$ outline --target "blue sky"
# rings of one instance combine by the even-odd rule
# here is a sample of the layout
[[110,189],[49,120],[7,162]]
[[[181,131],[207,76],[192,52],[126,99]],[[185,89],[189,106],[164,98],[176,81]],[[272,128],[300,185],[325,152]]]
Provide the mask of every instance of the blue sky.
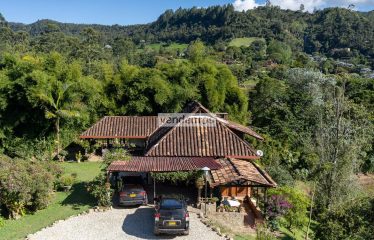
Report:
[[[195,6],[200,7],[205,7],[213,5],[221,5],[229,3],[233,3],[238,10],[244,10],[263,5],[265,0],[168,0],[67,0],[0,0],[0,13],[3,14],[7,21],[29,23],[35,22],[39,19],[51,19],[63,22],[83,23],[114,24],[129,25],[127,24],[147,23],[155,20],[162,13],[168,9],[176,9],[180,7],[187,8]],[[277,0],[273,0],[272,3],[278,5],[282,8],[294,9],[298,9],[302,2],[306,6],[306,10],[315,8],[323,8],[329,6],[341,6],[346,7],[351,3],[356,3],[356,9],[363,11],[374,10],[374,0]]]

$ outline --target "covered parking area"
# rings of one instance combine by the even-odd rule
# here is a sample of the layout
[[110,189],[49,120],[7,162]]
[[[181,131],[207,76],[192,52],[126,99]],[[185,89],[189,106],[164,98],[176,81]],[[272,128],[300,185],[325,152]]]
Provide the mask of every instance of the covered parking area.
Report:
[[152,175],[156,173],[185,172],[199,171],[203,168],[206,167],[212,170],[217,170],[221,168],[221,164],[213,158],[209,157],[161,157],[139,156],[132,156],[129,160],[121,161],[115,161],[110,164],[107,169],[107,182],[111,180],[115,182],[117,177],[129,175],[138,175],[142,176],[146,184],[145,189],[150,199],[151,195],[154,198],[160,195],[182,195],[190,199],[192,203],[196,202],[198,194],[198,189],[196,188],[194,183],[183,183],[175,184],[168,182],[158,182]]

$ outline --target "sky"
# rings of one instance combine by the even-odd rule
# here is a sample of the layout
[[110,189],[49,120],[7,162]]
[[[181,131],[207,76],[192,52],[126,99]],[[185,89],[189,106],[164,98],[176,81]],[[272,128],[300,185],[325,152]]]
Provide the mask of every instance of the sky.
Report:
[[[50,19],[62,22],[75,23],[93,23],[109,25],[116,24],[124,25],[148,23],[156,20],[158,16],[168,9],[186,8],[195,7],[205,7],[214,5],[233,4],[236,10],[241,11],[251,9],[265,4],[265,0],[134,0],[36,0],[0,0],[0,11],[7,21],[14,22],[31,23],[41,19]],[[368,11],[374,10],[374,0],[271,0],[272,5],[277,5],[284,9],[298,10],[303,3],[306,11],[313,11],[313,9],[320,9],[333,6],[347,7],[351,4],[355,4],[355,10]]]

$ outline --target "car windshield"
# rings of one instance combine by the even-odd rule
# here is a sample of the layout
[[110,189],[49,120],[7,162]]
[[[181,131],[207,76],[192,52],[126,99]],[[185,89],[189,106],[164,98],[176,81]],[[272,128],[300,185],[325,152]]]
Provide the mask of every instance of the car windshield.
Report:
[[175,199],[163,199],[161,202],[160,207],[163,209],[181,209],[183,208],[183,204],[182,201]]

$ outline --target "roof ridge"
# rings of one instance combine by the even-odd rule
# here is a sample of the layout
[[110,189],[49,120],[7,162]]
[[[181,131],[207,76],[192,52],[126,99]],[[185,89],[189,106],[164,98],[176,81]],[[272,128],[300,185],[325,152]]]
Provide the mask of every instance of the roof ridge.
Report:
[[261,173],[265,179],[271,183],[275,186],[277,186],[277,183],[272,179],[268,173],[259,167],[256,163],[252,162],[251,162],[260,173],[261,171]]
[[[216,121],[216,124],[220,125],[215,127],[221,127],[223,131],[232,136],[232,139],[235,139],[239,144],[243,144],[244,148],[245,148],[256,157],[258,157],[255,151],[250,145],[249,143],[242,139],[236,134],[225,124],[220,121]],[[164,132],[161,137],[153,143],[151,143],[151,145],[148,149],[145,154],[147,156],[163,141],[170,135],[174,132],[174,130],[187,120],[191,118],[187,117],[173,126],[168,129],[165,130],[165,134]],[[157,130],[162,128],[162,126],[161,126],[148,138],[152,138],[152,135],[156,134]],[[221,157],[227,157],[231,154],[227,154]],[[217,119],[216,117],[212,116],[213,119]]]
[[[166,131],[158,141],[157,141],[146,151],[145,156],[148,156],[148,153],[154,148],[165,138],[166,138],[167,135],[170,134],[171,131],[176,128],[177,125],[182,124],[180,123],[184,121],[185,120],[178,122],[178,123],[171,127],[168,128],[170,129],[166,129]],[[152,136],[152,135],[157,133],[156,132],[160,129],[164,127],[163,126],[159,126],[149,137],[150,140]],[[163,124],[166,125],[166,124],[167,123]]]
[[241,174],[241,173],[234,163],[233,163],[232,159],[236,159],[234,158],[227,158],[230,163],[235,171],[236,171],[240,178],[240,176],[243,176],[243,174]]

